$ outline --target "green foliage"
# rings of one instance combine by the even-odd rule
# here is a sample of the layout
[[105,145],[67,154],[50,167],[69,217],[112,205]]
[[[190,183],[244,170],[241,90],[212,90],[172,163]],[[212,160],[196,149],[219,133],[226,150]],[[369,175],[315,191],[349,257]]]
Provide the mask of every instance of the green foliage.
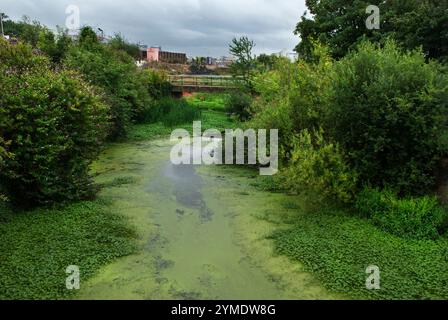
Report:
[[240,121],[245,121],[249,119],[251,115],[250,110],[252,100],[251,96],[242,92],[232,92],[229,96],[226,102],[225,108],[228,114],[232,114],[237,116]]
[[[172,133],[172,128],[165,125],[161,122],[152,123],[140,124],[134,125],[130,130],[128,138],[132,141],[139,141],[158,138],[163,137],[167,137]],[[226,129],[236,128],[237,124],[232,120],[228,118],[225,114],[221,112],[209,111],[203,110],[205,111],[201,111],[201,118],[200,118],[203,131],[209,129],[216,129],[222,132]],[[181,127],[187,130],[192,134],[192,121],[187,123],[181,124]]]
[[419,52],[402,53],[394,43],[389,42],[382,50],[367,42],[359,47],[358,52],[350,54],[335,65],[334,73],[329,90],[329,113],[325,126],[333,139],[338,142],[348,156],[350,164],[360,175],[360,182],[369,183],[374,186],[384,187],[388,185],[406,194],[423,194],[434,188],[434,173],[442,156],[448,153],[447,129],[448,79],[435,63],[425,64],[423,55]]
[[50,57],[51,61],[56,64],[61,63],[69,49],[72,43],[71,38],[67,35],[66,31],[60,30],[59,29],[59,33],[56,37],[53,32],[49,30],[44,30],[40,32],[39,39],[37,46],[43,52]]
[[0,59],[3,63],[0,67],[0,85],[2,92],[0,99],[0,135],[4,141],[10,141],[8,149],[15,157],[4,160],[4,166],[0,174],[0,182],[10,199],[21,204],[42,204],[83,198],[92,194],[91,180],[88,174],[88,166],[96,156],[107,129],[107,107],[101,103],[92,88],[85,84],[75,72],[63,70],[59,72],[51,71],[47,59],[33,56],[31,47],[21,44],[14,46],[0,40]]
[[[6,159],[9,159],[13,157],[13,154],[8,151],[8,146],[10,143],[10,141],[4,141],[3,137],[0,136],[0,172],[3,171],[4,166]],[[0,183],[0,203],[3,202],[8,201],[8,199],[2,192],[2,187]]]
[[99,44],[99,40],[97,35],[94,30],[90,27],[88,26],[84,26],[86,27],[81,28],[79,35],[79,39],[78,41],[80,46],[87,48],[94,49]]
[[335,198],[343,202],[348,202],[352,200],[357,178],[355,173],[346,164],[338,146],[325,141],[321,132],[315,132],[309,133],[306,129],[297,136],[293,138],[291,157],[288,164],[285,169],[281,171],[284,187],[289,190],[299,193],[308,189],[319,192],[322,195],[331,198]]
[[113,38],[109,40],[108,45],[112,48],[117,51],[122,51],[127,53],[127,54],[135,59],[139,59],[140,57],[140,49],[138,45],[137,44],[133,44],[127,41],[124,37],[124,36],[118,33],[119,34],[115,34]]
[[189,104],[194,106],[197,108],[204,110],[225,111],[225,105],[229,95],[228,94],[206,93],[195,93],[191,96],[185,97],[185,99]]
[[[314,39],[330,47],[331,55],[336,58],[341,58],[354,49],[365,39],[376,42],[383,43],[389,38],[393,38],[406,49],[415,49],[421,47],[428,58],[445,59],[448,55],[448,34],[447,30],[448,18],[446,11],[448,7],[448,1],[428,0],[388,1],[372,0],[367,1],[363,0],[350,1],[341,0],[307,0],[306,4],[311,15],[305,13],[296,28],[295,33],[301,37],[301,41],[295,49],[303,59],[311,60]],[[366,8],[370,5],[377,5],[380,10],[380,30],[367,30],[365,23],[370,13],[366,13]]]
[[9,74],[21,74],[26,72],[30,70],[35,70],[40,67],[44,68],[49,66],[49,62],[47,58],[43,56],[35,55],[29,45],[21,42],[14,46],[9,45],[8,42],[0,38],[0,54],[1,62],[0,66],[2,73],[0,76],[4,77]]
[[[353,298],[366,299],[448,299],[448,294],[446,287],[448,280],[448,262],[447,239],[442,238],[436,241],[402,239],[378,229],[367,220],[353,217],[341,212],[336,212],[332,209],[303,213],[295,220],[295,224],[289,228],[276,232],[272,237],[275,243],[276,251],[302,264],[319,279],[330,291]],[[381,284],[381,290],[368,290],[365,285],[367,276],[366,268],[371,265],[375,265],[380,268]]]
[[277,64],[275,69],[254,79],[254,88],[260,95],[250,108],[255,112],[251,125],[256,128],[279,129],[281,146],[284,151],[282,160],[289,161],[292,137],[304,130],[316,131],[323,127],[325,140],[339,145],[340,151],[351,169],[359,174],[359,185],[369,183],[374,186],[383,187],[388,185],[399,190],[403,194],[424,194],[433,188],[435,183],[434,172],[440,160],[448,151],[448,129],[446,116],[448,100],[448,84],[446,72],[436,63],[426,63],[421,52],[402,53],[393,42],[388,42],[383,49],[366,43],[339,62],[332,62],[324,48],[316,45],[313,52],[314,63],[300,62],[296,64],[284,62]]
[[252,86],[251,82],[255,65],[255,58],[252,52],[253,48],[255,47],[255,43],[247,37],[244,36],[238,39],[236,38],[232,38],[232,42],[229,46],[229,52],[238,59],[231,66],[232,74],[237,77],[242,77],[243,80],[247,89],[251,90]]
[[100,267],[106,265],[115,259],[132,253],[136,251],[135,241],[136,235],[134,230],[130,228],[126,219],[111,212],[109,204],[98,201],[93,202],[86,201],[72,204],[63,208],[41,209],[25,212],[14,211],[0,206],[0,299],[51,299],[72,298],[75,291],[66,289],[65,284],[67,275],[66,268],[71,265],[76,265],[80,268],[81,276],[81,284],[95,274]]
[[255,58],[255,62],[259,71],[260,70],[262,72],[266,72],[274,69],[279,60],[283,58],[277,56],[273,54],[269,55],[265,54],[261,54]]
[[201,111],[202,130],[204,131],[210,129],[216,129],[223,133],[227,129],[235,129],[240,127],[238,123],[232,119],[226,116],[223,112],[213,111]]
[[195,57],[197,58],[193,58],[189,68],[191,74],[198,74],[196,75],[204,74],[208,74],[209,72],[206,65],[206,58],[204,57]]
[[165,125],[169,127],[173,127],[173,126],[187,123],[192,122],[200,117],[200,110],[189,104],[186,100],[182,99],[176,99],[171,97],[157,100],[149,111],[146,121],[150,123],[161,122]]
[[139,74],[141,78],[139,81],[143,82],[145,88],[149,93],[152,98],[157,100],[171,95],[171,91],[172,87],[168,79],[167,74],[161,71],[150,69],[146,69]]
[[295,63],[285,60],[278,60],[273,70],[255,77],[254,82],[254,90],[259,94],[252,105],[253,117],[249,125],[256,128],[278,129],[280,146],[285,151],[283,160],[288,161],[290,155],[289,151],[293,149],[291,137],[299,134],[304,128],[314,132],[323,126],[323,121],[328,110],[328,88],[331,82],[331,78],[333,63],[325,54],[325,50],[317,46],[314,51],[316,57],[320,56],[313,65],[302,61]]
[[428,196],[418,198],[398,199],[394,193],[388,190],[380,191],[376,189],[365,188],[357,197],[356,202],[356,209],[364,216],[372,219],[373,223],[388,232],[404,238],[425,239],[436,239],[439,235],[441,228],[447,217],[446,213],[439,205],[437,198]]
[[16,22],[11,20],[4,20],[4,30],[5,34],[19,39],[24,42],[28,43],[34,47],[36,47],[39,39],[40,32],[47,29],[37,21],[31,21],[29,17],[24,16],[21,21]]
[[126,133],[133,119],[139,119],[147,109],[152,100],[148,88],[151,80],[150,75],[137,69],[133,59],[126,52],[114,50],[112,47],[97,43],[96,35],[91,29],[86,27],[81,32],[80,46],[71,48],[65,61],[65,65],[82,73],[89,82],[104,90],[105,94],[105,101],[110,107],[110,115],[112,122],[111,130],[108,135],[112,140],[126,135]]
[[142,123],[133,125],[130,129],[127,138],[131,141],[146,141],[152,139],[168,137],[172,133],[172,128],[167,127],[162,123],[158,122],[156,123]]

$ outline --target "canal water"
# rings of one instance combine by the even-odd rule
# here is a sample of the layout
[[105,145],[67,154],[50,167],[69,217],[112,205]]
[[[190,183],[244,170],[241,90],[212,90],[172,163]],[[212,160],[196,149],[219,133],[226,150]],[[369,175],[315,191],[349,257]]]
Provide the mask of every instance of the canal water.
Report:
[[257,172],[234,166],[198,166],[188,165],[174,166],[169,160],[171,144],[167,139],[146,142],[115,144],[108,148],[93,166],[97,182],[104,185],[99,197],[111,201],[111,210],[127,217],[138,233],[139,250],[135,254],[121,258],[103,268],[92,279],[81,283],[78,299],[333,299],[309,273],[305,272],[302,266],[274,253],[272,242],[267,238],[272,232],[286,226],[285,222],[300,218],[300,203],[296,198],[281,194],[260,191],[252,185]]

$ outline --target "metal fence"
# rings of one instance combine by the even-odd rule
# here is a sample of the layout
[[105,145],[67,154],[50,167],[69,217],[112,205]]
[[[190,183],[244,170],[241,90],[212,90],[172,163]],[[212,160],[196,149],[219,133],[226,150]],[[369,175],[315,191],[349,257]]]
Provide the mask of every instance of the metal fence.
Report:
[[173,87],[178,87],[201,88],[237,88],[241,84],[242,80],[241,78],[237,78],[230,76],[223,76],[201,75],[169,75],[169,81]]

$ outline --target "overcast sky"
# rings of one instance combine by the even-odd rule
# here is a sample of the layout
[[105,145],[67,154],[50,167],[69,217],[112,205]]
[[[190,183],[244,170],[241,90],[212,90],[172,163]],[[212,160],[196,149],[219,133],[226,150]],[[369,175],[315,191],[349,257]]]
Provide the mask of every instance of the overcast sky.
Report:
[[291,51],[300,39],[292,33],[296,24],[305,10],[305,0],[0,0],[0,12],[4,12],[13,19],[20,19],[24,14],[52,28],[57,25],[64,26],[67,16],[65,10],[69,4],[79,6],[81,25],[89,25],[102,28],[108,36],[119,31],[129,40],[150,46],[159,44],[165,50],[185,52],[190,56],[219,56],[228,54],[228,44],[234,36],[247,35],[256,42],[256,53],[265,52],[269,53],[278,52],[284,49]]

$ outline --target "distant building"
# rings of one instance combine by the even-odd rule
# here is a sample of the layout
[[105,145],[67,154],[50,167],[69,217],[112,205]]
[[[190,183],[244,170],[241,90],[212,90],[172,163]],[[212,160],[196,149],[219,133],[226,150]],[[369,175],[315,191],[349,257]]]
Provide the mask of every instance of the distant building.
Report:
[[206,64],[210,66],[215,66],[217,63],[217,59],[212,57],[206,57]]
[[228,67],[236,61],[237,60],[233,57],[232,57],[223,56],[218,59],[217,58],[216,65],[219,67],[226,68]]
[[146,49],[146,57],[147,61],[151,62],[155,61],[168,63],[179,64],[186,64],[187,60],[187,57],[185,53],[178,53],[172,52],[164,51],[163,52],[161,47],[151,47]]

